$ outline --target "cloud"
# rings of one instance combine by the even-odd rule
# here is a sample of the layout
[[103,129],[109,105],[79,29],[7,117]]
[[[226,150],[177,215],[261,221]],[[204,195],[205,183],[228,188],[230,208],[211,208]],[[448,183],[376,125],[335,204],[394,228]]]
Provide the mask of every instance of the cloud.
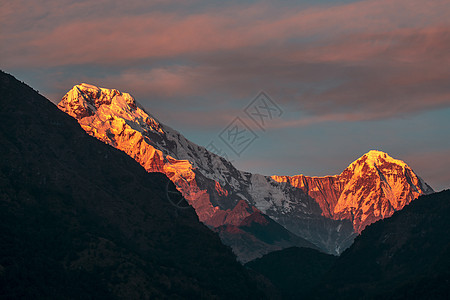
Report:
[[[156,58],[186,55],[200,55],[212,52],[238,50],[248,47],[271,47],[271,45],[286,46],[297,39],[308,38],[314,40],[350,32],[368,32],[388,30],[402,26],[424,26],[443,22],[445,1],[434,1],[424,6],[420,1],[401,1],[373,0],[340,5],[315,7],[306,9],[278,8],[272,5],[258,3],[251,5],[232,5],[204,11],[177,10],[178,3],[170,2],[172,10],[162,9],[159,1],[146,5],[141,1],[130,1],[125,4],[114,1],[103,1],[95,3],[70,1],[56,2],[28,1],[6,2],[2,25],[5,29],[1,37],[5,42],[3,51],[11,65],[57,65],[90,63],[103,64],[117,64],[145,58]],[[150,10],[154,7],[161,10]]]
[[[385,119],[450,106],[450,69],[450,23],[447,17],[450,11],[448,1],[369,0],[340,4],[297,6],[292,4],[285,6],[261,2],[240,4],[235,1],[228,3],[216,1],[206,6],[203,1],[111,1],[101,0],[93,4],[87,1],[3,1],[1,16],[0,53],[2,65],[8,69],[46,68],[57,73],[64,69],[64,78],[53,84],[59,88],[70,81],[68,88],[82,80],[129,91],[140,98],[154,98],[170,102],[187,100],[189,104],[205,108],[214,98],[238,102],[250,98],[261,89],[267,91],[289,110],[306,113],[307,117],[275,123],[276,127],[294,127],[333,121],[340,122]],[[210,113],[219,123],[221,113],[210,106]],[[186,115],[187,123],[196,120],[194,112],[192,118]],[[235,102],[228,109],[241,109]]]

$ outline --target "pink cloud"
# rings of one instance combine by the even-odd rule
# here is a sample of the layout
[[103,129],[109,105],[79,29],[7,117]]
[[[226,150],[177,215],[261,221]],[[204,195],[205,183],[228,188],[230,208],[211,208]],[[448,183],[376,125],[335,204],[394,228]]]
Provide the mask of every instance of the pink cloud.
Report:
[[[223,94],[226,102],[238,98],[246,98],[249,102],[255,91],[263,89],[274,93],[279,101],[291,108],[305,111],[310,115],[291,121],[277,121],[269,125],[276,128],[295,127],[302,127],[325,122],[349,122],[382,119],[424,110],[450,106],[450,90],[448,84],[450,71],[447,67],[448,55],[450,46],[449,29],[441,27],[429,27],[421,30],[406,29],[383,33],[354,35],[337,42],[333,41],[326,45],[309,46],[303,55],[298,55],[295,59],[283,54],[290,53],[298,54],[295,50],[291,52],[284,51],[271,53],[275,57],[269,57],[267,53],[234,53],[230,56],[210,56],[198,60],[198,64],[190,65],[174,65],[144,69],[134,68],[111,74],[99,82],[97,78],[84,78],[82,80],[105,86],[126,90],[144,99],[185,99],[189,97],[206,97],[216,102],[220,99],[210,93]],[[318,91],[314,91],[314,86],[328,80],[338,80],[337,84]],[[370,48],[365,41],[390,41],[381,48]],[[306,83],[303,94],[299,97],[295,95],[298,81]],[[219,111],[209,113],[216,116],[209,121],[216,121],[218,126],[223,124]],[[195,115],[191,118],[185,115],[186,121],[193,126],[198,126]],[[330,55],[335,55],[334,59],[330,60]],[[76,83],[64,85],[71,86]]]
[[[176,12],[159,12],[149,11],[141,14],[133,13],[121,15],[114,11],[110,13],[107,4],[104,11],[91,9],[85,4],[71,3],[65,11],[63,5],[43,5],[38,1],[21,6],[10,3],[3,14],[4,20],[2,26],[9,30],[2,33],[2,56],[7,58],[6,64],[12,66],[81,64],[85,63],[116,64],[138,59],[170,57],[184,55],[200,55],[215,52],[238,50],[245,48],[263,46],[269,50],[273,47],[289,48],[292,40],[305,38],[324,39],[353,32],[376,32],[390,30],[402,27],[421,27],[433,24],[448,24],[443,17],[447,1],[435,1],[425,4],[418,1],[405,1],[372,0],[340,5],[315,7],[306,9],[279,8],[266,4],[255,4],[247,6],[237,5],[222,8],[218,11],[203,11],[190,13]],[[37,26],[23,28],[20,22],[27,17],[31,19],[37,18]],[[84,10],[87,17],[81,18],[73,17],[72,13],[83,15]],[[24,16],[17,18],[24,9],[27,9]],[[115,3],[126,12],[131,10]],[[139,0],[136,10],[143,5]],[[375,45],[378,49],[384,45]]]
[[318,44],[313,44],[300,50],[300,52],[292,52],[293,57],[288,58],[292,61],[305,60],[319,62],[343,62],[345,63],[370,61],[371,60],[389,57],[398,62],[411,63],[422,62],[430,58],[445,63],[450,62],[450,57],[446,54],[450,49],[450,26],[430,26],[422,28],[411,28],[393,29],[386,31],[374,33],[367,32],[346,35]]
[[[2,8],[0,15],[0,58],[2,65],[8,68],[63,68],[67,71],[52,85],[63,92],[81,81],[128,91],[143,98],[172,99],[200,98],[217,100],[217,93],[225,99],[251,98],[260,89],[267,90],[290,109],[304,111],[309,116],[293,121],[274,122],[273,127],[298,127],[327,122],[342,122],[381,119],[450,105],[449,79],[450,23],[447,17],[450,12],[448,1],[367,0],[344,4],[306,7],[284,7],[266,3],[221,5],[219,10],[207,6],[203,9],[191,9],[189,2],[171,1],[169,5],[162,1],[148,3],[144,1],[110,1],[102,0],[92,4],[76,1],[31,2],[9,1]],[[71,67],[86,64],[93,68],[114,68],[105,76],[71,74]],[[222,124],[218,111],[210,121]],[[186,118],[195,124],[197,118]]]

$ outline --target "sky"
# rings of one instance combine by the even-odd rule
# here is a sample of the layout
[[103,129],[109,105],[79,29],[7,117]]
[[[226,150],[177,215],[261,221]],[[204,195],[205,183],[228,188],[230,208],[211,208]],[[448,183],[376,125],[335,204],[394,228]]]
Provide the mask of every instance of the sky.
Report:
[[[194,142],[205,147],[212,143],[240,169],[267,175],[289,175],[302,174],[316,176],[339,174],[353,161],[370,150],[378,149],[406,162],[428,183],[436,190],[450,188],[450,17],[450,1],[396,0],[334,1],[257,1],[105,0],[89,1],[49,0],[0,0],[0,68],[27,83],[55,103],[75,85],[83,82],[131,93],[145,109],[163,123],[172,127]],[[237,154],[221,140],[222,133],[237,121],[242,123],[257,137]],[[260,127],[261,118],[245,109],[261,108],[261,91],[270,98],[264,101],[278,108]]]

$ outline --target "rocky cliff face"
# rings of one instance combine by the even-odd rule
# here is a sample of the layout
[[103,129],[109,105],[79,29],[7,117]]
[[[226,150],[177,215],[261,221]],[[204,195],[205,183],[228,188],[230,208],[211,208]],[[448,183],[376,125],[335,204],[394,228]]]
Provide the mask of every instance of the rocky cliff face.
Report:
[[[106,143],[123,151],[136,160],[149,172],[163,172],[171,179],[196,211],[201,221],[218,230],[225,228],[228,244],[235,245],[230,234],[230,226],[239,226],[248,217],[257,212],[267,215],[292,233],[313,243],[328,253],[338,254],[351,245],[353,238],[369,224],[384,217],[388,217],[418,196],[433,191],[405,163],[391,158],[386,154],[378,151],[371,151],[353,163],[340,175],[324,177],[292,176],[265,176],[239,171],[228,161],[189,141],[176,131],[161,123],[142,108],[131,95],[112,89],[105,89],[86,84],[76,86],[66,94],[58,105],[61,110],[76,118],[85,131]],[[244,252],[235,248],[235,252]],[[258,254],[265,251],[258,249]],[[252,251],[250,245],[247,251]]]

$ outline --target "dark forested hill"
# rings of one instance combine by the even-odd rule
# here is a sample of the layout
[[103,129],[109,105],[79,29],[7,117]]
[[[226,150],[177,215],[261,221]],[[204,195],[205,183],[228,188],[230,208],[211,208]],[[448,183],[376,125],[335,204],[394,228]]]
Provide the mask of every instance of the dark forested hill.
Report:
[[85,133],[74,119],[59,110],[45,98],[13,77],[0,72],[0,298],[75,298],[79,299],[118,298],[136,299],[159,298],[261,298],[245,269],[236,260],[230,249],[222,245],[217,235],[200,223],[193,209],[178,210],[167,201],[165,189],[168,179],[159,173],[149,174],[134,160],[118,150],[106,145]]
[[291,248],[272,253],[246,264],[246,266],[263,274],[281,291],[285,298],[297,298],[305,296],[309,299],[450,299],[450,189],[442,192],[420,197],[391,217],[377,222],[367,227],[356,239],[353,245],[337,258],[309,249]]
[[333,295],[337,298],[376,298],[380,297],[398,299],[450,299],[450,190],[420,197],[402,210],[397,212],[390,218],[375,223],[366,228],[351,247],[343,253],[324,280],[320,295]]
[[293,299],[307,299],[311,297],[311,293],[317,286],[324,275],[331,267],[337,258],[336,256],[325,254],[313,249],[305,248],[293,247],[273,252],[247,263],[246,266],[262,274],[272,282],[277,287],[284,298]]

